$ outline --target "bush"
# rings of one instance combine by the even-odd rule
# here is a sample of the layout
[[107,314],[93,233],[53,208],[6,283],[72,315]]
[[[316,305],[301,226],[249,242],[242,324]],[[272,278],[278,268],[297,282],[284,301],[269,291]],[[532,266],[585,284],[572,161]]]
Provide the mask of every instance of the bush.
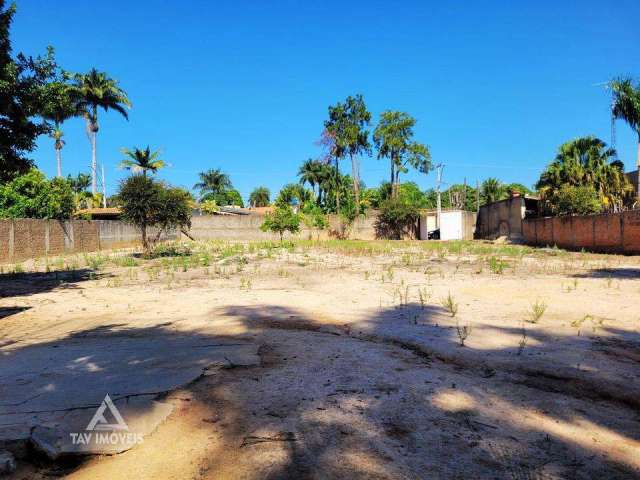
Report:
[[598,195],[594,188],[590,186],[563,186],[554,197],[550,199],[551,209],[556,215],[586,215],[600,213],[603,209]]
[[377,219],[374,226],[376,231],[376,235],[380,238],[397,239],[401,239],[406,236],[415,237],[416,223],[419,217],[419,211],[417,207],[401,199],[388,199],[383,202]]
[[[141,231],[143,247],[145,255],[149,256],[152,243],[156,242],[164,231],[174,228],[184,229],[191,226],[191,207],[192,199],[190,194],[183,189],[171,187],[144,175],[133,175],[121,183],[118,195],[118,200],[121,206],[123,220],[137,226]],[[159,228],[155,238],[149,240],[146,230],[151,227]]]
[[0,218],[27,218],[60,219],[70,218],[74,208],[74,196],[71,186],[65,179],[57,178],[48,181],[42,172],[34,168],[27,173],[16,178],[4,185],[0,185]]
[[300,224],[300,216],[294,213],[290,207],[286,206],[279,206],[273,213],[267,214],[263,223],[260,228],[265,232],[270,231],[279,234],[282,243],[284,231],[288,231],[291,233],[295,233],[299,232]]
[[168,243],[161,243],[154,247],[149,256],[153,258],[164,257],[173,257],[192,256],[192,250],[188,245],[180,243],[170,242]]
[[211,199],[212,200],[207,200],[203,201],[200,205],[200,210],[204,213],[208,215],[212,215],[220,211],[220,209],[215,200]]

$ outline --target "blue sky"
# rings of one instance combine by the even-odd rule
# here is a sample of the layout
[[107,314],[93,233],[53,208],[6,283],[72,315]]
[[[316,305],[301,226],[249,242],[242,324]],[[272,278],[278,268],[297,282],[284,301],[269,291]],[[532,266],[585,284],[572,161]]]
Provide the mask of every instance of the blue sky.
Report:
[[[445,164],[444,179],[447,183],[471,182],[491,176],[532,185],[561,142],[590,133],[610,141],[609,96],[598,84],[622,73],[640,78],[640,3],[636,0],[562,2],[552,1],[417,2],[362,1],[169,1],[149,0],[94,2],[35,0],[19,0],[12,36],[15,50],[31,54],[44,52],[46,45],[54,45],[59,63],[67,70],[85,72],[93,66],[117,78],[133,102],[129,123],[114,113],[102,114],[97,157],[106,167],[109,193],[126,173],[117,169],[121,147],[146,146],[162,149],[164,159],[172,165],[159,175],[174,184],[191,188],[199,171],[220,166],[246,198],[254,186],[265,185],[275,192],[284,184],[295,180],[299,163],[320,153],[314,143],[320,135],[328,106],[351,94],[362,93],[375,121],[384,109],[404,110],[417,118],[416,139],[430,146],[434,162]],[[81,119],[65,123],[67,145],[62,153],[64,174],[89,170],[90,150]],[[621,159],[630,167],[635,163],[636,138],[627,126],[618,121],[617,145]],[[371,187],[387,177],[387,163],[374,157],[361,159],[362,179]],[[42,137],[32,157],[49,176],[55,174],[55,156],[50,138]],[[424,189],[434,186],[435,174],[406,176]]]

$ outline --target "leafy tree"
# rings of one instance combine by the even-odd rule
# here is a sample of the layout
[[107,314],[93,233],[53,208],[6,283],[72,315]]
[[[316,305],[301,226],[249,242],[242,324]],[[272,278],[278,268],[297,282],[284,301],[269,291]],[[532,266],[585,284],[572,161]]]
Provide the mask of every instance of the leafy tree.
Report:
[[120,164],[120,168],[126,169],[134,172],[135,173],[142,173],[145,177],[148,171],[154,174],[160,169],[165,167],[166,165],[163,160],[158,158],[160,151],[151,151],[149,146],[148,146],[143,150],[136,148],[132,150],[124,148],[120,151],[128,158],[123,159]]
[[362,95],[358,94],[354,97],[348,96],[344,103],[338,102],[335,106],[329,107],[329,118],[325,123],[325,127],[335,140],[336,150],[336,168],[338,168],[338,159],[348,155],[352,165],[352,179],[356,205],[359,204],[359,188],[360,184],[358,155],[370,152],[371,148],[368,138],[370,132],[364,128],[370,124],[371,114],[367,109]]
[[300,216],[294,213],[290,206],[284,205],[279,205],[275,211],[266,215],[263,223],[260,228],[265,232],[269,231],[279,234],[281,243],[283,240],[283,236],[285,232],[295,233],[299,232],[300,226]]
[[231,189],[224,192],[225,202],[220,205],[231,205],[241,207],[239,208],[244,208],[244,203],[241,195],[239,191],[235,189]]
[[373,139],[378,151],[378,159],[387,157],[390,161],[390,183],[392,187],[392,197],[396,198],[398,189],[400,173],[407,173],[409,165],[422,173],[428,173],[432,167],[430,153],[428,147],[413,141],[413,130],[416,120],[405,112],[391,111],[386,111],[381,114],[379,122],[374,131]]
[[270,191],[267,187],[261,186],[255,188],[251,193],[249,198],[249,202],[250,206],[255,207],[264,207],[269,206],[270,202]]
[[220,211],[220,207],[216,204],[215,200],[206,200],[208,201],[201,202],[200,205],[200,210],[204,213],[210,215],[212,215]]
[[[185,229],[191,226],[192,197],[188,192],[182,189],[169,186],[150,177],[137,174],[129,177],[121,183],[118,193],[118,199],[121,209],[121,215],[123,220],[134,225],[140,229],[144,253],[147,257],[149,255],[153,244],[158,241],[163,232],[175,228]],[[155,237],[149,238],[148,229],[153,227],[157,229]]]
[[367,188],[362,191],[362,195],[361,202],[364,208],[378,209],[382,201],[381,193],[379,188]]
[[309,229],[316,230],[319,238],[319,232],[326,229],[329,225],[328,221],[321,208],[317,205],[313,203],[308,203],[304,205],[302,210],[301,219],[303,222]]
[[640,196],[640,83],[634,86],[630,78],[621,78],[610,81],[610,86],[613,92],[613,98],[612,115],[613,119],[622,119],[631,127],[638,136],[637,145],[637,160],[636,164],[639,173],[636,188],[637,195]]
[[0,185],[0,218],[27,218],[60,219],[70,218],[74,208],[74,196],[69,183],[65,180],[58,177],[48,181],[42,172],[34,168],[25,174],[17,177],[7,183]]
[[85,191],[90,187],[91,181],[91,176],[87,174],[82,173],[78,173],[76,177],[74,177],[69,174],[67,177],[67,181],[71,187],[74,193],[79,193]]
[[555,214],[560,215],[586,215],[598,213],[602,212],[602,206],[597,191],[591,186],[585,186],[563,185],[557,193],[554,200]]
[[200,190],[201,197],[207,194],[219,194],[233,188],[230,178],[227,174],[224,173],[219,169],[211,169],[199,173],[200,181],[194,185],[194,189]]
[[48,48],[46,56],[33,58],[19,54],[13,59],[9,30],[16,10],[15,3],[5,9],[5,0],[0,0],[0,182],[7,182],[19,175],[28,173],[34,162],[25,155],[35,149],[37,137],[50,131],[46,121],[36,121],[37,116],[43,116],[44,88],[53,77],[56,67],[52,48]]
[[530,195],[534,193],[531,189],[520,183],[511,183],[505,185],[505,189],[507,193],[516,192],[520,193],[522,195]]
[[406,236],[413,237],[415,234],[416,223],[419,217],[419,211],[417,206],[408,203],[404,200],[400,198],[390,198],[383,201],[377,218],[374,226],[376,231],[376,235],[380,238],[401,239]]
[[633,188],[625,176],[623,163],[615,160],[615,150],[606,147],[605,143],[599,139],[591,136],[579,138],[561,145],[554,161],[550,163],[542,173],[536,185],[541,197],[544,212],[551,214],[559,214],[560,210],[558,195],[563,186],[586,187],[592,187],[598,196],[601,209],[617,211],[631,202]]
[[91,143],[92,153],[91,171],[92,179],[92,193],[95,194],[97,190],[97,134],[99,130],[98,115],[98,108],[102,108],[106,112],[111,109],[121,114],[124,118],[128,119],[127,108],[131,108],[131,103],[125,91],[120,88],[117,81],[109,77],[106,73],[98,71],[94,68],[85,74],[77,74],[73,75],[74,83],[69,91],[75,103],[75,108],[86,119],[87,133]]

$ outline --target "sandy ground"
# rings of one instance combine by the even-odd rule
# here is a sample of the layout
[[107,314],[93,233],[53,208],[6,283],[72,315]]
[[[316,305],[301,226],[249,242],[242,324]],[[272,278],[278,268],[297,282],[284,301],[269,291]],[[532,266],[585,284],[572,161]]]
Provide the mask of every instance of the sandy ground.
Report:
[[[176,406],[173,414],[139,445],[124,454],[51,463],[33,453],[21,461],[13,478],[49,478],[53,475],[79,479],[145,478],[244,478],[249,479],[318,478],[640,478],[640,313],[640,261],[635,258],[476,244],[456,244],[335,242],[312,245],[303,243],[283,249],[274,244],[197,244],[192,256],[134,261],[128,252],[22,265],[19,272],[0,276],[0,347],[4,355],[37,344],[83,335],[175,335],[248,340],[259,345],[260,366],[225,368],[161,397]],[[534,324],[534,305],[547,307]]]

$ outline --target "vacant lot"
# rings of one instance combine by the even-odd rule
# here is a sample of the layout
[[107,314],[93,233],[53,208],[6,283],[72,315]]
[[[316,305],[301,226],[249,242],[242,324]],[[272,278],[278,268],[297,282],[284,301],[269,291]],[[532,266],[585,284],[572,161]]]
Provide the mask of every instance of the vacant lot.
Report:
[[[244,478],[249,479],[362,478],[637,478],[640,474],[640,312],[640,262],[637,258],[576,253],[473,242],[341,242],[310,243],[191,243],[165,246],[160,257],[145,261],[127,250],[5,266],[0,277],[0,361],[7,363],[39,348],[63,349],[90,341],[101,341],[101,349],[125,338],[161,342],[177,338],[194,340],[199,345],[255,345],[260,360],[240,366],[232,358],[191,382],[154,394],[174,410],[142,443],[121,454],[50,461],[32,450],[20,461],[14,478],[68,476],[75,479],[154,478]],[[96,352],[57,367],[82,368],[107,389],[115,368]],[[165,347],[166,359],[181,361],[180,352]],[[140,361],[125,367],[136,371]],[[9,389],[6,378],[0,388]]]

